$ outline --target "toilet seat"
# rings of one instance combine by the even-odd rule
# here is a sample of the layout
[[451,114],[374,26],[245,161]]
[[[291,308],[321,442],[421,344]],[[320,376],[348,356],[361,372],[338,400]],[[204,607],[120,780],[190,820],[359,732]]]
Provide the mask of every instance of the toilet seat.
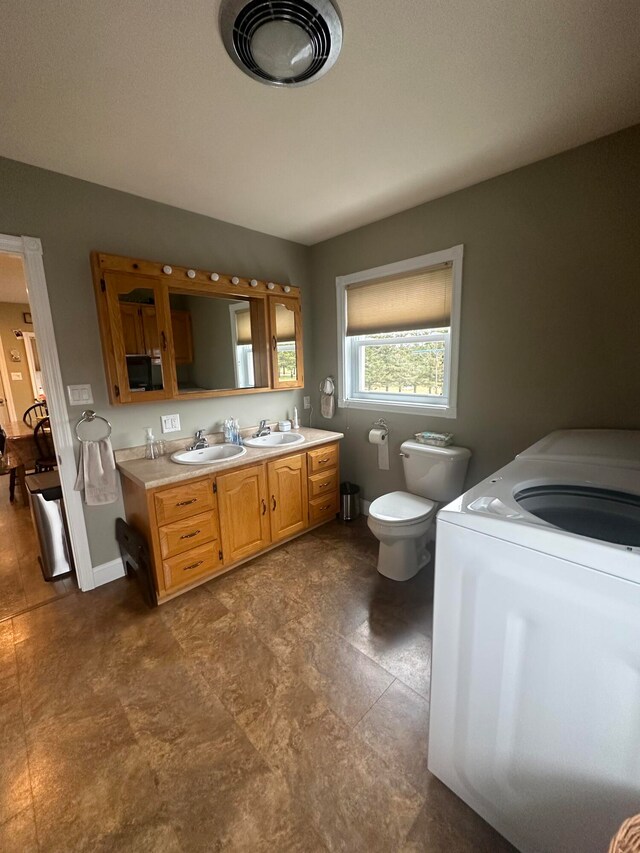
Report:
[[402,491],[396,491],[384,495],[374,500],[369,507],[369,515],[378,521],[390,524],[409,524],[423,522],[434,512],[436,505],[433,501]]

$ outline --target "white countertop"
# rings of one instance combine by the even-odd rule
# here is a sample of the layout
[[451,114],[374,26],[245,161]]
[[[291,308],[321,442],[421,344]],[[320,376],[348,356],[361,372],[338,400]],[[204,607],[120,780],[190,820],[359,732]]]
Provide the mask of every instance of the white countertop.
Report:
[[304,436],[304,443],[268,448],[260,448],[246,447],[246,454],[227,460],[205,465],[184,465],[173,462],[168,455],[152,460],[137,458],[117,462],[117,467],[122,475],[145,489],[149,489],[181,483],[195,478],[243,467],[278,457],[292,454],[330,442],[339,440],[345,437],[342,433],[311,428],[299,428],[296,432]]

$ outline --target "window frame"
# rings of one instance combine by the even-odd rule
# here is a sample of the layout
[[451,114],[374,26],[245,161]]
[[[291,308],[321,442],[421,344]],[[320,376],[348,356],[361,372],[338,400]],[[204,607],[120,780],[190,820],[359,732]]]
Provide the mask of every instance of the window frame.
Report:
[[[457,418],[457,405],[463,244],[451,248],[347,275],[336,277],[338,344],[338,407],[411,414],[434,417]],[[448,339],[445,344],[445,376],[443,386],[448,392],[445,399],[425,396],[413,402],[408,395],[381,392],[364,392],[353,390],[357,387],[358,365],[356,359],[363,352],[364,336],[346,337],[346,294],[349,285],[365,283],[389,276],[399,276],[442,264],[450,261],[452,265],[451,325],[449,334],[436,333],[430,337],[420,336],[426,340],[432,340],[436,337]]]

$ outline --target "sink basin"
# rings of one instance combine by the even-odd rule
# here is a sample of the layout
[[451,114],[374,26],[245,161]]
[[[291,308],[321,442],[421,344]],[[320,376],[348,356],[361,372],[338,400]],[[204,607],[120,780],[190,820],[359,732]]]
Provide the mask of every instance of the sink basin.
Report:
[[220,444],[197,450],[178,451],[170,456],[171,460],[179,464],[192,465],[211,465],[238,457],[246,453],[246,449],[241,446],[233,444]]
[[294,432],[274,432],[263,436],[244,440],[244,444],[251,447],[268,448],[279,447],[285,445],[294,445],[304,442],[304,436]]

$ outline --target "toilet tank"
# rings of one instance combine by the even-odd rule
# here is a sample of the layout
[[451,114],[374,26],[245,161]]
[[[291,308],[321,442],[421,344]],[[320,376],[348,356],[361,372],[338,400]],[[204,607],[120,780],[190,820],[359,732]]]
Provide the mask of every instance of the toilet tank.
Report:
[[401,446],[402,458],[407,492],[424,497],[439,503],[449,503],[463,492],[464,481],[471,453],[467,448],[450,446],[440,447],[423,444],[413,440],[407,440]]

